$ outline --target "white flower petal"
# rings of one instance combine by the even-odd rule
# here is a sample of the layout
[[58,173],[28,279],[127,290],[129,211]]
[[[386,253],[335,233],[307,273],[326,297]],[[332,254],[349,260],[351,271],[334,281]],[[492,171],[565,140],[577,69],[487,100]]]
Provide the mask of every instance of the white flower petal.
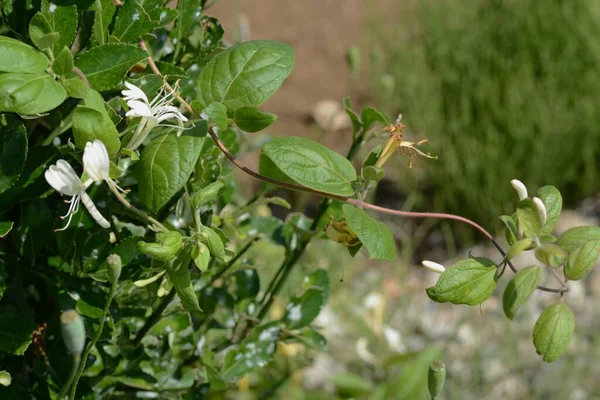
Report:
[[522,182],[516,179],[512,179],[510,183],[511,183],[512,187],[516,190],[519,196],[519,199],[522,200],[526,199],[528,196],[527,188],[525,186]]
[[141,116],[149,117],[153,116],[152,109],[145,103],[141,101],[137,100],[129,100],[127,103],[130,109],[126,114],[126,116],[143,117]]
[[128,82],[124,83],[128,90],[124,90],[123,89],[122,94],[125,100],[129,100],[136,99],[142,100],[147,103],[148,103],[148,99],[145,93],[138,87]]
[[56,165],[52,165],[45,173],[45,177],[48,183],[57,191],[63,194],[70,196],[78,195],[85,190],[79,178],[69,163],[62,159],[57,161]]
[[422,260],[422,265],[426,268],[430,270],[441,274],[445,271],[445,267],[442,265],[438,263],[430,261],[424,260],[423,262]]
[[533,201],[537,209],[538,214],[541,221],[542,225],[544,225],[547,219],[547,211],[545,205],[541,199],[537,197],[533,197]]
[[106,148],[102,141],[98,140],[94,140],[93,142],[88,142],[85,147],[83,158],[84,169],[93,180],[98,182],[109,178],[110,162]]

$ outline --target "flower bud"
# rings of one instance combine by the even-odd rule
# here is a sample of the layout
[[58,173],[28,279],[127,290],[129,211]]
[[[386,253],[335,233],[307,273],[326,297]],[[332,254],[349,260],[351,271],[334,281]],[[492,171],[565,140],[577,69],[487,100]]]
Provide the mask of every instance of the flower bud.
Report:
[[107,257],[107,273],[109,281],[113,285],[117,283],[121,274],[122,266],[122,261],[120,256],[116,254],[112,254]]
[[547,219],[547,213],[545,205],[541,199],[537,197],[533,197],[533,201],[537,209],[538,214],[541,221],[542,226],[544,225]]
[[446,268],[442,265],[438,263],[430,261],[424,260],[423,262],[422,260],[422,265],[426,268],[434,272],[440,273],[440,274],[444,272]]
[[60,315],[61,331],[64,343],[69,352],[76,355],[81,354],[84,349],[86,338],[84,322],[80,315],[74,310],[66,310]]
[[158,243],[147,243],[142,241],[138,242],[138,248],[141,252],[149,255],[153,258],[162,261],[170,261],[176,258],[183,245],[182,235],[176,231],[168,231],[170,232],[157,234]]
[[519,200],[523,200],[527,198],[528,198],[528,194],[527,189],[524,184],[520,181],[516,179],[512,179],[511,182],[512,187],[516,190],[519,196]]
[[445,380],[446,373],[445,364],[441,361],[436,361],[430,365],[428,376],[428,386],[430,395],[432,400],[437,399],[441,392],[443,388]]

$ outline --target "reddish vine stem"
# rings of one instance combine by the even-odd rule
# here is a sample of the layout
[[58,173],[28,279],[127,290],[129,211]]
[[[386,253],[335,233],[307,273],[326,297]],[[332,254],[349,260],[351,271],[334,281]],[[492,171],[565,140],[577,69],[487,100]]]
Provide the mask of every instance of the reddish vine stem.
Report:
[[[222,142],[214,131],[209,126],[208,133],[225,156],[238,168],[247,174],[257,179],[282,187],[340,201],[362,208],[367,208],[382,213],[411,218],[434,218],[452,220],[461,222],[470,225],[484,235],[505,258],[506,253],[490,233],[484,228],[475,222],[467,218],[452,214],[445,213],[415,212],[390,209],[343,196],[335,195],[312,189],[301,185],[285,182],[265,176],[245,166],[243,162],[235,157]],[[198,112],[191,107],[189,103],[182,98],[166,81],[164,86],[174,94],[175,98],[181,103],[186,110],[196,117],[200,117]],[[148,53],[147,61],[150,68],[156,75],[163,76],[149,53],[143,38],[139,38],[139,46]],[[563,293],[569,291],[569,288],[564,285],[559,289],[548,288],[543,286],[536,286],[540,290],[555,293]],[[519,272],[508,259],[506,262],[514,273]]]

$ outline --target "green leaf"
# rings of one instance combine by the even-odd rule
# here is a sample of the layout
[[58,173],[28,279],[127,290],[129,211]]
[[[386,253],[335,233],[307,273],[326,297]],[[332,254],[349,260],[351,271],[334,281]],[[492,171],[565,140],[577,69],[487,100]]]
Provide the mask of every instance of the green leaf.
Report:
[[243,269],[235,272],[234,274],[236,286],[235,292],[235,296],[238,301],[243,299],[254,298],[258,295],[260,288],[260,279],[258,274],[255,269]]
[[43,0],[40,13],[46,20],[50,28],[50,32],[55,32],[59,34],[58,41],[57,39],[52,48],[53,53],[57,54],[65,47],[69,47],[75,38],[77,33],[78,19],[77,8],[75,5],[67,6],[60,6],[46,0]]
[[363,245],[367,248],[370,257],[374,259],[393,260],[396,258],[396,248],[394,239],[390,230],[383,222],[372,219],[364,210],[356,208],[345,203],[342,207],[343,213],[346,218],[348,226],[352,232],[354,232]]
[[0,238],[4,238],[12,229],[14,224],[12,221],[1,221],[0,224]]
[[315,330],[309,327],[307,327],[297,334],[290,338],[295,342],[300,342],[307,346],[322,352],[326,351],[327,345],[327,339],[321,334]]
[[153,258],[162,261],[170,261],[175,259],[183,246],[183,242],[182,235],[176,231],[171,231],[164,233],[158,233],[157,236],[158,243],[149,243],[142,241],[138,241],[138,248],[140,252],[147,254]]
[[166,27],[176,20],[178,16],[178,11],[170,8],[165,7],[161,7],[149,11],[148,13],[150,20],[154,22],[154,27],[157,28],[162,27]]
[[375,387],[373,383],[355,374],[347,372],[343,372],[335,375],[332,378],[332,382],[340,394],[345,397],[365,396],[373,391]]
[[227,109],[222,103],[212,102],[202,110],[201,114],[203,118],[209,122],[214,123],[220,130],[224,130],[228,127]]
[[35,73],[43,72],[50,63],[47,57],[30,46],[18,40],[3,36],[0,36],[0,71],[6,72]]
[[86,98],[89,94],[90,89],[86,83],[78,77],[76,78],[67,79],[63,81],[63,85],[69,97],[80,99]]
[[550,243],[544,243],[540,247],[536,249],[535,255],[537,259],[546,265],[552,267],[556,268],[562,266],[565,262],[567,258],[567,254],[558,246],[554,244]]
[[505,234],[506,239],[509,245],[513,245],[518,239],[518,233],[517,226],[514,220],[511,216],[504,215],[499,217],[506,227]]
[[7,73],[5,74],[0,74],[0,111],[15,112],[21,114],[30,115],[42,113],[49,111],[59,106],[67,97],[66,90],[47,73],[33,74]]
[[555,361],[566,349],[574,332],[575,326],[575,319],[573,314],[566,304],[560,301],[553,304],[543,311],[536,323],[533,332],[533,340],[537,353],[542,356],[544,361],[551,362]]
[[137,42],[138,38],[147,34],[158,25],[158,21],[154,21],[150,20],[148,13],[137,0],[127,0],[122,7],[119,8],[111,36],[118,42]]
[[361,117],[362,122],[364,131],[367,132],[372,126],[378,122],[383,125],[387,125],[389,123],[389,119],[383,114],[379,111],[371,107],[367,107],[362,110]]
[[210,256],[211,254],[209,248],[205,244],[197,241],[192,249],[192,258],[194,262],[198,268],[201,272],[206,272],[210,261]]
[[[30,21],[28,29],[30,38],[32,42],[38,49],[43,50],[48,47],[48,40],[46,37],[50,35],[55,36],[56,40],[58,40],[58,33],[52,31],[52,29],[49,23],[42,13],[39,12],[34,15]],[[54,44],[53,41],[50,45]]]
[[361,121],[357,114],[351,109],[350,99],[349,95],[343,99],[343,103],[345,110],[347,114],[351,120],[353,128],[353,134],[356,134],[362,127],[363,126]]
[[206,238],[206,243],[209,249],[211,254],[219,260],[224,261],[225,259],[225,250],[223,242],[219,234],[209,227],[203,226],[202,231]]
[[17,355],[23,355],[32,340],[32,335],[36,328],[35,323],[18,312],[15,308],[4,306],[0,308],[0,350],[9,353]]
[[279,336],[280,328],[276,325],[280,322],[273,322],[255,328],[252,332],[241,344],[237,349],[229,351],[226,356],[222,370],[223,377],[227,380],[231,380],[240,377],[249,372],[265,366],[271,361],[276,349],[276,342]]
[[73,116],[73,134],[76,146],[83,150],[87,142],[93,141],[97,139],[102,141],[105,145],[110,158],[115,158],[121,146],[119,138],[119,134],[114,124],[103,107],[101,111],[95,108],[80,105],[75,108]]
[[562,208],[562,197],[560,191],[556,187],[548,185],[540,188],[537,192],[537,196],[540,198],[546,207],[547,217],[546,221],[543,226],[541,234],[543,235],[547,235],[551,234],[556,223],[560,215]]
[[39,38],[36,44],[39,49],[43,50],[47,49],[51,47],[58,41],[59,37],[59,33],[55,32],[53,32],[42,36]]
[[0,193],[7,190],[17,182],[23,170],[27,156],[28,146],[27,133],[23,124],[15,117],[6,115],[5,124],[0,118]]
[[216,181],[212,183],[196,192],[191,196],[190,201],[194,209],[196,209],[213,200],[218,197],[218,193],[225,185],[221,182]]
[[283,321],[289,329],[298,329],[306,326],[312,322],[318,315],[325,304],[323,290],[319,289],[309,289],[300,297],[296,297],[292,298],[286,307],[286,312],[283,318]]
[[113,19],[116,10],[116,6],[113,0],[95,0],[94,4],[89,8],[95,12],[94,21],[92,32],[92,37],[94,41],[100,45],[103,45],[107,43],[108,31],[109,26]]
[[[297,137],[283,137],[272,140],[263,146],[262,153],[281,173],[288,180],[313,189],[340,196],[351,196],[355,193],[352,184],[357,178],[354,168],[347,159],[324,146],[308,139]],[[261,159],[260,171],[264,174],[276,178],[278,174],[273,172],[268,163]]]
[[245,106],[237,109],[234,114],[234,119],[239,128],[247,132],[252,133],[260,131],[271,125],[277,119],[276,115],[263,111],[255,107],[249,106]]
[[[156,212],[170,200],[187,182],[199,157],[205,137],[188,135],[184,133],[180,138],[173,134],[166,134],[156,138],[144,148],[136,168],[140,197],[145,206],[152,212]],[[205,122],[196,122],[196,127],[205,134],[207,126]]]
[[44,177],[44,173],[51,164],[54,163],[60,154],[56,148],[48,146],[44,147],[29,147],[27,160],[18,181],[7,191],[0,193],[0,209],[4,209],[11,205],[43,194],[51,189]]
[[531,199],[524,199],[518,203],[517,210],[517,214],[518,226],[522,228],[523,232],[526,237],[532,238],[536,237],[540,235],[542,229],[542,225],[540,217],[538,213],[537,208],[534,203]]
[[74,66],[73,61],[73,57],[70,50],[65,46],[61,52],[57,55],[52,65],[53,71],[58,75],[64,75],[72,71]]
[[180,46],[182,41],[191,34],[192,29],[198,22],[200,20],[202,8],[202,0],[179,0],[177,4],[178,17],[174,28],[171,35],[174,36],[176,40],[176,45]]
[[533,239],[529,238],[525,239],[521,240],[514,243],[513,244],[510,248],[507,254],[508,261],[509,260],[511,260],[516,256],[522,252],[532,247]]
[[514,316],[522,304],[524,304],[535,290],[542,277],[542,268],[538,266],[529,266],[518,272],[511,280],[508,284],[504,292],[503,299],[503,306],[504,312],[508,318],[512,320]]
[[271,96],[281,85],[293,69],[295,60],[293,50],[289,45],[273,41],[250,41],[240,43],[214,56],[202,70],[198,79],[197,87],[198,99],[204,107],[213,102],[219,102],[224,104],[230,112],[234,112],[238,108],[244,106],[259,106]]
[[385,172],[382,168],[375,166],[369,166],[362,169],[361,175],[364,179],[368,181],[377,182],[381,180],[385,176]]
[[596,264],[600,251],[600,227],[592,226],[583,226],[569,229],[562,234],[557,241],[557,245],[567,252],[568,256],[567,263],[564,269],[564,273],[565,277],[571,280],[580,280],[584,278]]
[[462,260],[447,269],[442,273],[435,286],[428,288],[427,293],[432,300],[439,303],[450,302],[454,304],[479,305],[491,296],[496,286],[497,276],[497,269],[495,264],[490,260],[478,257]]
[[184,306],[189,312],[196,313],[202,312],[198,299],[192,285],[188,266],[191,260],[191,249],[188,245],[186,247],[173,263],[167,266],[167,272],[170,280]]
[[119,86],[125,75],[135,64],[147,58],[147,53],[138,47],[133,45],[123,44],[109,44],[95,47],[88,51],[79,55],[75,60],[75,65],[84,73],[90,84],[96,90],[103,91],[111,89]]

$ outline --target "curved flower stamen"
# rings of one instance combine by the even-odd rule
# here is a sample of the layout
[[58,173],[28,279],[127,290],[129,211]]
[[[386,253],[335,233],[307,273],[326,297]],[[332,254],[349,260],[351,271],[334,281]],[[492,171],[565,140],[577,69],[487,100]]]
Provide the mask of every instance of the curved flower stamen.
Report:
[[[122,91],[123,97],[130,109],[126,114],[127,117],[139,117],[141,120],[127,147],[132,151],[141,145],[151,130],[157,126],[170,127],[177,129],[178,137],[184,130],[183,123],[189,120],[180,112],[178,108],[172,105],[172,101],[175,96],[175,91],[170,91],[167,95],[163,86],[152,100],[148,101],[146,94],[139,88],[132,84],[125,82],[127,89]],[[167,124],[163,124],[162,121],[174,119],[177,121],[177,125]]]

